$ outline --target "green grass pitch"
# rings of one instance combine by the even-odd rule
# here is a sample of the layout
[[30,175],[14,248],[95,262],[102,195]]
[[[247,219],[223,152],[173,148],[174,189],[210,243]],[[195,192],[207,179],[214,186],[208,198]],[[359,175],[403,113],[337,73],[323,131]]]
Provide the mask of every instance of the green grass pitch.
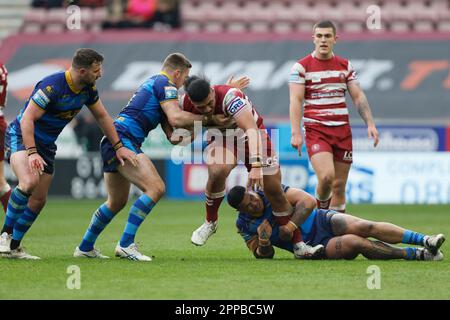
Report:
[[[101,202],[50,199],[42,214],[25,238],[23,244],[30,254],[41,256],[42,261],[14,261],[0,258],[0,299],[198,299],[391,299],[450,299],[450,245],[448,240],[442,247],[445,257],[442,262],[370,261],[360,256],[355,261],[296,261],[291,254],[277,249],[274,260],[255,260],[234,227],[235,213],[225,203],[220,210],[220,223],[218,231],[204,247],[196,247],[190,243],[191,232],[203,222],[204,206],[202,202],[182,202],[162,200],[144,222],[137,235],[142,251],[155,257],[151,263],[138,263],[113,257],[113,250],[120,237],[127,218],[127,210],[123,210],[108,227],[98,240],[97,247],[112,259],[106,260],[77,259],[72,257],[74,249],[79,243],[89,223],[92,213]],[[399,205],[353,205],[348,208],[349,212],[361,217],[378,221],[388,221],[424,233],[443,233],[450,237],[450,205],[417,206]],[[381,273],[381,288],[369,290],[367,286],[368,277],[367,268],[372,265],[379,266]],[[67,270],[70,265],[79,266],[81,274],[81,289],[68,289],[66,283],[69,276]]]

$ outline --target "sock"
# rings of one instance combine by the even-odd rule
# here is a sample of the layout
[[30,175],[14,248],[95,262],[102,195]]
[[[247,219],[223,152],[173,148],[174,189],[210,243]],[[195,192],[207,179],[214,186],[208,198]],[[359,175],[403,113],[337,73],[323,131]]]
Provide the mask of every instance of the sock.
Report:
[[[278,225],[283,226],[281,225],[286,225],[290,220],[292,216],[292,215],[279,216],[274,214],[274,218]],[[298,228],[293,232],[293,236],[291,241],[294,245],[295,244],[302,241],[302,236],[300,231]]]
[[110,222],[114,218],[115,214],[105,205],[107,204],[102,204],[94,213],[91,220],[90,224],[84,235],[81,243],[79,246],[79,250],[86,252],[93,250],[95,242],[100,234]]
[[416,248],[411,247],[407,247],[403,249],[406,251],[406,257],[403,259],[408,260],[416,260]]
[[402,243],[406,244],[423,245],[423,242],[425,235],[409,230],[405,230],[404,234],[403,235]]
[[34,212],[32,211],[27,207],[24,212],[16,222],[14,225],[11,246],[11,250],[13,250],[20,246],[20,243],[26,233],[39,215],[39,212]]
[[332,196],[331,192],[328,197],[320,197],[316,191],[315,199],[316,197],[317,209],[328,209],[330,205],[332,197]]
[[9,234],[13,233],[14,226],[16,222],[25,210],[27,207],[28,200],[31,194],[27,194],[22,191],[17,187],[12,191],[8,204],[5,221],[1,233],[7,232]]
[[128,221],[124,230],[124,232],[120,241],[120,247],[127,247],[134,242],[135,236],[138,228],[155,205],[156,204],[151,198],[144,194],[136,200],[131,208],[129,215]]
[[345,213],[346,209],[345,211],[346,205],[344,204],[336,206],[330,206],[329,209],[335,211],[342,213]]
[[205,196],[206,198],[205,202],[206,208],[206,221],[210,222],[214,222],[218,220],[218,210],[223,199],[224,199],[225,193],[225,189],[224,191],[216,193],[211,193],[205,192]]
[[5,213],[7,212],[7,207],[10,196],[12,191],[9,185],[10,184],[6,184],[2,190],[0,190],[0,201],[4,209]]

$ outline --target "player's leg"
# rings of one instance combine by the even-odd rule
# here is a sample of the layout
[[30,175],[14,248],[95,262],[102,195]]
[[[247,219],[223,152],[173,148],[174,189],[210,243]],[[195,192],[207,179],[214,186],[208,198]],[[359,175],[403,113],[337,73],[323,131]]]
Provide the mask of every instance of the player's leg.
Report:
[[210,236],[216,232],[218,224],[217,225],[218,215],[218,210],[223,199],[224,199],[225,193],[226,180],[231,171],[237,165],[233,164],[208,164],[208,178],[205,191],[206,221],[192,233],[191,240],[192,243],[199,246],[204,245]]
[[24,212],[16,222],[14,226],[10,248],[11,248],[10,258],[27,259],[39,259],[39,257],[28,255],[20,246],[21,242],[27,232],[36,220],[46,203],[48,191],[50,187],[53,178],[52,174],[44,172],[39,178],[39,182],[28,201],[28,205]]
[[372,237],[384,242],[395,244],[400,243],[418,245],[424,246],[434,254],[436,254],[439,248],[445,240],[445,238],[442,234],[429,236],[420,233],[405,229],[391,223],[383,222],[376,222],[363,219],[347,214],[335,214],[331,219],[331,226],[335,235],[354,234],[365,238]]
[[101,258],[109,258],[106,256],[102,255],[100,251],[94,248],[95,242],[100,234],[112,220],[119,211],[126,205],[128,198],[130,188],[130,184],[127,179],[117,172],[105,172],[104,175],[105,185],[107,193],[107,200],[94,212],[89,226],[84,235],[81,243],[75,250],[74,257]]
[[422,259],[417,259],[415,248],[399,248],[392,246],[380,241],[372,241],[362,237],[352,234],[341,235],[330,239],[325,250],[326,257],[330,259],[355,259],[360,253],[368,259],[373,260],[403,259],[408,260],[424,260]]
[[335,178],[335,171],[333,158],[333,154],[330,152],[319,152],[311,156],[310,159],[311,164],[316,174],[318,180],[315,197],[316,197],[317,205],[319,209],[328,209],[330,205],[332,196],[332,188],[333,182]]
[[330,209],[340,212],[345,212],[346,196],[345,198],[346,192],[346,186],[351,164],[346,162],[338,161],[337,162],[335,158],[334,163],[335,173],[335,177],[332,186],[332,197],[330,205]]
[[135,236],[139,227],[165,192],[165,185],[150,159],[142,153],[137,155],[138,164],[136,168],[126,161],[124,166],[118,166],[119,172],[130,182],[137,186],[143,193],[133,204],[130,211],[127,223],[120,241],[116,249],[116,255],[133,260],[147,261],[151,261],[151,258],[143,255],[138,251],[135,242]]
[[27,207],[28,201],[33,191],[37,186],[39,182],[39,176],[32,173],[28,166],[28,156],[26,151],[17,151],[11,155],[10,163],[12,169],[19,181],[18,185],[12,192],[8,204],[5,220],[1,231],[0,242],[0,253],[8,253],[10,250],[10,243],[15,223],[25,211]]

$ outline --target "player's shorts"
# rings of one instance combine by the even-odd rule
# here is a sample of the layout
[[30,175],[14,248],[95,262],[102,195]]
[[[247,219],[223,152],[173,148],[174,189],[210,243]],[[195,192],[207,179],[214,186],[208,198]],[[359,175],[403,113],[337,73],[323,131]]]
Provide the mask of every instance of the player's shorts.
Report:
[[[103,172],[118,172],[117,168],[120,164],[116,157],[116,153],[110,141],[104,136],[100,142],[100,150],[103,162]],[[140,147],[140,145],[135,142],[130,138],[126,136],[122,133],[118,131],[119,137],[125,147],[131,150],[137,154],[143,153]]]
[[311,158],[314,154],[322,152],[331,152],[335,161],[337,161],[352,164],[352,134],[350,125],[347,124],[342,126],[319,126],[315,125],[305,126],[305,135],[306,145],[309,157]]
[[5,158],[5,136],[7,125],[6,121],[4,117],[5,116],[0,116],[0,161],[3,161]]
[[[38,153],[46,163],[44,167],[44,173],[51,175],[53,175],[55,167],[55,158],[57,147],[55,144],[47,145],[41,144],[36,141],[36,148]],[[26,150],[22,140],[22,136],[10,132],[9,127],[8,128],[5,135],[5,157],[9,164],[10,160],[13,153],[20,151]]]
[[[331,220],[332,216],[339,212],[328,210],[316,209],[308,219],[302,225],[302,230],[304,225],[309,223],[311,225],[306,228],[311,230],[308,234],[302,234],[303,241],[307,244],[311,246],[315,246],[321,244],[326,248],[327,245],[331,238],[337,236],[333,233],[331,225]],[[271,239],[272,244],[277,247],[288,251],[293,252],[293,245],[289,240],[289,242],[279,239],[278,229],[273,229]]]
[[305,243],[311,246],[315,246],[321,244],[326,248],[328,243],[331,238],[336,237],[332,230],[331,221],[332,216],[338,212],[330,210],[317,209],[312,226],[310,234],[304,239]]
[[[230,151],[233,159],[230,159],[225,156],[220,156],[214,157],[216,163],[231,163],[237,160],[237,163],[241,163],[245,165],[249,173],[251,169],[248,138],[241,130],[232,135],[223,135],[219,141],[215,136],[212,136],[206,152],[208,152],[213,149],[217,149],[219,145],[223,146],[226,150]],[[265,127],[261,125],[260,132],[262,144],[262,153],[261,157],[263,168],[263,174],[266,175],[274,174],[278,171],[279,165],[279,160],[271,142],[270,138]],[[210,159],[209,155],[207,159]]]

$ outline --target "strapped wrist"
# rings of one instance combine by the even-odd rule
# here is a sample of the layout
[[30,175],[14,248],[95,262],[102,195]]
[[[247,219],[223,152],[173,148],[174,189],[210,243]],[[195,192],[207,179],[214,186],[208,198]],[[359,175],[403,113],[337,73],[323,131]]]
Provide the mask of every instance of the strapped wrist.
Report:
[[27,154],[29,156],[33,154],[39,153],[37,152],[37,148],[34,146],[33,146],[31,147],[26,148]]
[[124,146],[121,140],[118,141],[118,142],[113,145],[113,147],[114,151],[118,151],[120,148],[124,147]]

